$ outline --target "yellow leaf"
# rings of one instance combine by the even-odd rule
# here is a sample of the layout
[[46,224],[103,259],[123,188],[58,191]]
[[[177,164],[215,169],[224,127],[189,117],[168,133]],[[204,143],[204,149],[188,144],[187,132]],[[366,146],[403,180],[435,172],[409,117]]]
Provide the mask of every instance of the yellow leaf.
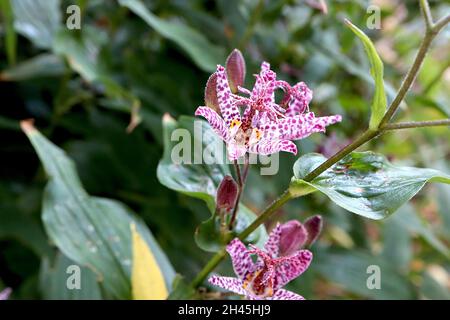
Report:
[[132,274],[132,295],[134,300],[163,300],[167,298],[168,294],[163,275],[150,249],[145,241],[137,231],[135,224],[131,224],[133,257]]

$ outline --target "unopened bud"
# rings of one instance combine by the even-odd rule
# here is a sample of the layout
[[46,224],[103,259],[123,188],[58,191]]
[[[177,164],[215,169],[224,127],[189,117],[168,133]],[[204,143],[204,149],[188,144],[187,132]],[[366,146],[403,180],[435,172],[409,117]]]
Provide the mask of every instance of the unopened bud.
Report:
[[291,220],[281,225],[281,232],[279,246],[279,252],[280,256],[288,256],[301,248],[305,243],[308,237],[307,231],[303,225],[299,221],[295,220]]
[[216,87],[217,83],[217,74],[213,73],[209,78],[206,84],[204,95],[204,97],[205,105],[220,114],[220,110],[217,95],[217,91]]
[[309,218],[304,222],[304,227],[306,228],[308,235],[307,240],[305,244],[307,246],[311,246],[317,239],[322,231],[323,221],[322,217],[320,215],[316,215]]
[[228,80],[230,88],[233,93],[238,93],[238,86],[243,86],[245,79],[246,70],[246,66],[244,58],[242,54],[238,49],[234,49],[227,58],[226,63],[226,68]]
[[231,176],[227,175],[224,178],[218,188],[217,192],[217,196],[216,203],[219,210],[231,211],[235,204],[238,194],[238,185]]

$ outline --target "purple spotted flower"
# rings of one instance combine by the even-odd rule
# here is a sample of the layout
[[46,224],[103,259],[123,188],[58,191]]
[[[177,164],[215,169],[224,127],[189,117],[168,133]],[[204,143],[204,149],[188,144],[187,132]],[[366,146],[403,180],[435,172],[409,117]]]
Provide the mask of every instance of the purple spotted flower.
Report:
[[[280,242],[282,229],[279,223],[270,234],[263,250],[250,244],[250,250],[237,238],[231,241],[227,247],[227,251],[230,255],[235,273],[238,277],[211,276],[208,281],[214,285],[231,291],[241,295],[245,295],[248,299],[257,300],[265,299],[272,300],[305,300],[302,296],[282,288],[286,284],[300,275],[307,269],[312,259],[312,253],[308,250],[299,250],[288,256],[279,256]],[[257,256],[256,262],[253,261],[252,254]]]
[[[291,87],[287,82],[276,79],[276,74],[267,62],[262,62],[261,71],[256,77],[255,85],[251,91],[238,86],[238,91],[248,97],[232,93],[225,68],[219,65],[215,74],[216,93],[212,92],[211,81],[206,96],[217,98],[218,109],[204,106],[198,107],[195,114],[204,117],[210,124],[213,130],[226,142],[229,160],[235,160],[247,153],[253,153],[267,155],[282,151],[297,154],[297,146],[291,141],[305,138],[315,132],[325,132],[325,127],[340,121],[342,116],[338,115],[323,117],[316,117],[309,109],[309,103],[312,98],[312,91],[302,82]],[[275,101],[275,92],[278,88],[283,90],[285,94],[279,105]],[[241,115],[240,107],[244,107]]]
[[2,291],[0,291],[0,300],[7,300],[9,297],[12,291],[11,288],[7,288]]

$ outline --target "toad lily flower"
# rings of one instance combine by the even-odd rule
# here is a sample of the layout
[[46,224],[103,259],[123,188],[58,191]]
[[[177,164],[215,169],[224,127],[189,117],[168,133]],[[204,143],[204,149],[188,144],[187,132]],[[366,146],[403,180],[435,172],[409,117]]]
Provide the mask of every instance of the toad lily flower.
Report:
[[[307,250],[300,250],[288,256],[279,256],[279,252],[281,233],[281,226],[279,223],[271,233],[267,241],[263,250],[262,250],[250,244],[251,250],[248,250],[242,242],[236,238],[227,246],[227,251],[230,255],[237,278],[232,277],[212,276],[209,279],[209,283],[245,296],[249,299],[256,300],[268,299],[269,300],[305,300],[302,296],[281,288],[286,284],[300,275],[307,269],[312,259],[312,253]],[[251,255],[257,255],[257,262],[253,262]]]
[[[337,115],[325,117],[317,117],[311,112],[304,112],[309,109],[308,104],[312,97],[312,93],[304,83],[299,83],[292,87],[284,81],[276,80],[276,74],[271,70],[269,63],[263,62],[260,73],[256,77],[256,81],[252,91],[238,86],[239,92],[249,95],[249,97],[243,97],[231,92],[225,68],[219,65],[214,77],[218,108],[217,112],[211,108],[203,106],[197,108],[195,115],[204,117],[210,124],[213,130],[224,140],[227,145],[228,156],[230,160],[234,161],[248,152],[264,155],[268,155],[281,151],[297,154],[297,147],[291,140],[302,139],[316,132],[324,132],[327,126],[341,121],[341,116]],[[286,92],[282,104],[286,109],[275,103],[275,89],[281,89]],[[242,115],[239,109],[242,105],[246,107]],[[208,96],[215,96],[209,92]]]

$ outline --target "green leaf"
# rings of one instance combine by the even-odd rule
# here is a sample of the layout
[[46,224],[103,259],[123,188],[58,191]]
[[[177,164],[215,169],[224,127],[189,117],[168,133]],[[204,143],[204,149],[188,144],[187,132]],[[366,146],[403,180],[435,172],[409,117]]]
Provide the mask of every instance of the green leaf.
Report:
[[14,15],[14,24],[16,31],[29,39],[37,48],[47,49],[52,47],[53,39],[57,31],[61,26],[61,13],[60,8],[61,4],[61,0],[13,0],[11,3]]
[[132,238],[133,261],[132,274],[132,292],[134,300],[164,300],[168,297],[168,292],[162,272],[151,250],[145,241],[136,229],[136,227],[133,223],[131,226]]
[[[173,190],[205,201],[211,212],[215,211],[215,203],[216,191],[224,176],[230,173],[223,142],[210,127],[206,121],[185,116],[180,117],[178,121],[166,114],[163,119],[164,141],[164,153],[157,170],[157,175],[160,183]],[[221,237],[218,221],[213,217],[203,222],[199,227],[196,234],[196,242],[203,250],[215,252],[227,241],[228,237]],[[257,217],[253,212],[241,204],[238,212],[236,230],[243,230]],[[265,228],[262,226],[245,240],[251,242],[264,241],[266,234]]]
[[368,36],[362,31],[348,20],[345,20],[346,23],[355,34],[362,42],[371,64],[371,75],[374,80],[375,84],[375,88],[373,100],[372,105],[372,110],[369,126],[372,129],[376,129],[381,121],[386,111],[387,104],[385,91],[384,87],[383,76],[383,65],[382,61],[379,56],[374,45]]
[[[397,272],[389,262],[389,261],[365,251],[359,250],[354,250],[350,252],[333,252],[329,250],[325,252],[318,252],[313,261],[313,267],[327,279],[341,285],[344,289],[368,298],[379,299],[413,299],[411,285],[406,277]],[[375,275],[374,270],[367,268],[370,266],[379,267],[380,275],[380,289],[369,289],[367,285],[370,276]]]
[[132,242],[130,228],[131,223],[136,224],[137,229],[151,249],[164,275],[168,288],[174,277],[174,271],[164,254],[159,247],[148,229],[132,212],[119,202],[107,199],[92,197],[88,195],[82,186],[73,163],[62,150],[51,143],[43,136],[28,122],[22,122],[22,128],[29,138],[37,153],[50,179],[45,189],[43,202],[42,217],[48,236],[65,255],[79,264],[91,268],[96,274],[108,295],[114,298],[127,299],[131,297],[131,286]]
[[13,65],[16,63],[17,53],[17,37],[16,33],[14,29],[14,21],[12,9],[11,4],[11,0],[2,0],[0,3],[0,8],[2,12],[3,22],[4,20],[5,40],[6,52],[8,60],[9,65]]
[[338,205],[354,213],[373,219],[381,219],[386,218],[420,191],[427,182],[440,182],[450,184],[450,176],[437,170],[411,167],[400,167],[392,165],[383,155],[371,152],[353,152],[310,182],[302,180],[306,175],[326,160],[324,156],[314,153],[307,154],[299,158],[294,165],[294,176],[290,187],[291,193],[295,195],[307,193],[318,190],[325,194]]
[[162,36],[174,42],[181,47],[202,70],[209,72],[215,71],[217,63],[225,60],[225,55],[223,49],[212,44],[198,31],[186,25],[172,21],[168,21],[161,19],[148,10],[142,2],[138,0],[119,0],[120,4],[128,8],[137,15],[141,17],[144,21],[157,31]]
[[28,60],[21,62],[14,66],[2,71],[0,74],[0,81],[20,81],[33,79],[41,77],[58,76],[64,73],[66,69],[63,59],[53,54],[49,54],[45,53],[45,54],[38,55]]
[[[52,265],[48,258],[44,258],[42,262],[39,276],[40,284],[40,288],[44,299],[49,300],[99,300],[102,298],[101,293],[101,289],[96,274],[88,268],[80,266],[60,252],[58,252]],[[70,289],[67,285],[70,276],[75,274],[79,271],[80,281],[79,283],[80,287]]]

